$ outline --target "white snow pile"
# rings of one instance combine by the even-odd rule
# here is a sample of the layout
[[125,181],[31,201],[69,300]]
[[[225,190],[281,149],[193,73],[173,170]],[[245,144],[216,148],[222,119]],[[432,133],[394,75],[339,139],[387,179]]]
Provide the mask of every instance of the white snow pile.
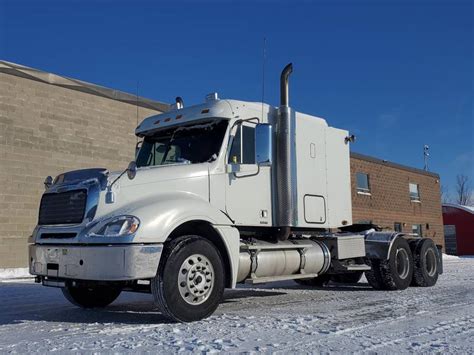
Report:
[[0,281],[5,280],[19,279],[26,278],[31,278],[32,276],[29,272],[29,268],[0,268]]

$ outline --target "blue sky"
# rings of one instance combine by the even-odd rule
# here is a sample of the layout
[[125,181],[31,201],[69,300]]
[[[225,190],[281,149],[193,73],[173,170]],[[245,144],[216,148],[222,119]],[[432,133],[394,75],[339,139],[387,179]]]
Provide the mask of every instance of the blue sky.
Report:
[[76,1],[0,1],[0,58],[47,71],[134,93],[139,81],[139,95],[170,103],[178,95],[183,96],[187,105],[201,102],[207,92],[218,91],[221,97],[260,101],[262,94],[262,44],[266,37],[265,102],[278,105],[278,80],[280,71],[287,62],[293,62],[295,71],[291,79],[290,103],[295,109],[326,118],[330,125],[348,129],[357,136],[354,151],[421,168],[423,164],[422,145],[427,144],[431,147],[430,169],[441,174],[442,185],[448,185],[453,194],[456,174],[464,173],[474,180],[473,47],[473,1],[342,1],[242,2]]

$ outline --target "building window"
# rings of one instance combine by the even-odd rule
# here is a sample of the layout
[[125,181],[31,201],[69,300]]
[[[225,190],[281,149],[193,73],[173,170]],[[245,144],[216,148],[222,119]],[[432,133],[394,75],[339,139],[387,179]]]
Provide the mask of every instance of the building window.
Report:
[[413,201],[420,201],[419,186],[418,184],[413,183],[409,183],[409,187],[410,199]]
[[395,222],[394,225],[394,231],[397,232],[402,232],[402,224],[399,222]]
[[370,193],[369,176],[368,174],[358,172],[357,174],[356,172],[357,190],[358,192],[363,193]]
[[420,224],[415,224],[417,225],[412,225],[412,233],[418,235],[416,236],[421,237],[423,236],[422,233],[422,225]]

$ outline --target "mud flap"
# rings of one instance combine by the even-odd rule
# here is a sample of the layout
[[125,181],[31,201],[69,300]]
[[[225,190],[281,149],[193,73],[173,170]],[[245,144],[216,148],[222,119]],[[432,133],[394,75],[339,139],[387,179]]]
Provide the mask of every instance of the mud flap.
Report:
[[438,253],[437,254],[438,270],[438,274],[443,274],[443,264],[442,249],[442,245],[436,245]]

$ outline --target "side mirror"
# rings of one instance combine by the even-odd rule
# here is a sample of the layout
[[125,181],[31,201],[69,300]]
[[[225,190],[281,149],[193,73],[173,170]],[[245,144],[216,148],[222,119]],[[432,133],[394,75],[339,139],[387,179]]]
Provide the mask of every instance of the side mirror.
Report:
[[52,186],[53,182],[53,178],[51,176],[47,176],[44,181],[44,184],[45,190],[50,188]]
[[130,180],[133,180],[135,178],[137,170],[137,166],[135,161],[131,161],[128,166],[127,171],[127,175]]
[[269,124],[257,124],[255,130],[255,161],[257,165],[264,166],[272,166],[272,126]]

